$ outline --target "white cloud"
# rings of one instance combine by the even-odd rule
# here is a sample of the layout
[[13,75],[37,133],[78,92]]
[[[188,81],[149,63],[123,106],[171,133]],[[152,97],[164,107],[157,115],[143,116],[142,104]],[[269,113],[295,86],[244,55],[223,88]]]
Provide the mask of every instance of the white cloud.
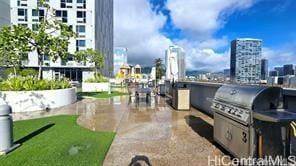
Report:
[[128,57],[129,63],[139,63],[143,65],[150,65],[153,63],[153,59],[159,57],[164,58],[164,50],[172,43],[171,40],[162,35],[159,31],[163,26],[167,18],[161,14],[157,14],[154,12],[152,10],[148,0],[114,0],[114,40],[115,46],[120,46],[127,47],[129,52]]
[[229,64],[230,60],[229,56],[230,56],[229,50],[225,51],[226,52],[219,53],[215,52],[213,48],[219,48],[220,46],[224,46],[224,44],[218,44],[220,43],[224,43],[222,39],[215,41],[215,39],[209,39],[209,41],[197,42],[192,42],[185,40],[183,40],[176,43],[186,50],[186,66],[187,70],[199,70],[216,71],[220,71],[226,68],[229,68]]
[[269,61],[269,68],[272,69],[277,66],[281,66],[285,64],[295,64],[296,62],[296,54],[295,50],[285,49],[281,49],[273,50],[275,49],[267,48],[266,47],[262,49],[262,56],[263,58],[267,58]]
[[204,39],[210,37],[217,30],[221,28],[224,24],[226,16],[237,10],[249,8],[253,4],[253,0],[185,0],[187,1],[181,0],[167,0],[167,8],[170,10],[173,22],[179,28],[185,31],[190,38]]

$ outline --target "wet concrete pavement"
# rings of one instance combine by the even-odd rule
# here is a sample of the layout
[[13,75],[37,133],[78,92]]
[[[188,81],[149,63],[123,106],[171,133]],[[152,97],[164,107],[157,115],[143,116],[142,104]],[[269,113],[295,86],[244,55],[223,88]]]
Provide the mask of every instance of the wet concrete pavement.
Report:
[[199,165],[203,166],[208,165],[208,158],[213,159],[217,156],[220,157],[224,155],[220,148],[213,144],[213,139],[212,135],[213,131],[213,119],[193,108],[189,111],[175,111],[168,105],[163,97],[157,97],[157,104],[147,106],[143,101],[140,105],[130,104],[127,96],[123,96],[106,99],[84,99],[74,104],[47,112],[39,112],[23,114],[14,114],[14,119],[17,120],[64,114],[73,114],[80,115],[77,121],[81,126],[97,131],[113,131],[117,133],[115,138],[104,161],[104,165],[109,166],[124,166],[133,163],[149,163],[153,165]]

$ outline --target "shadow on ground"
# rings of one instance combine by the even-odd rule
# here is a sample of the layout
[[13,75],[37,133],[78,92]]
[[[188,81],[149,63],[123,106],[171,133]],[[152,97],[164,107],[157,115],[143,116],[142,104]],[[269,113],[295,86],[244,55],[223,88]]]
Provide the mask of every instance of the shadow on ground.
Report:
[[203,137],[213,144],[214,145],[219,149],[226,155],[230,155],[230,153],[217,143],[214,140],[213,134],[214,132],[213,125],[210,124],[199,117],[193,116],[194,115],[189,115],[185,117],[186,121],[186,122],[193,130],[195,132],[202,137]]
[[22,144],[34,137],[40,134],[50,128],[54,126],[56,124],[52,123],[50,124],[49,124],[40,128],[35,131],[31,133],[26,136],[23,137],[15,142],[15,144]]

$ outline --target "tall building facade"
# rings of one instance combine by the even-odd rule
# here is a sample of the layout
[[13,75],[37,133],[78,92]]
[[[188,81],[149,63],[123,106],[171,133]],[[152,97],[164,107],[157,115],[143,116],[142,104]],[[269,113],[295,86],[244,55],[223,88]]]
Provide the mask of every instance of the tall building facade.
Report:
[[269,72],[268,71],[268,60],[266,59],[262,59],[261,62],[261,80],[267,80]]
[[[94,28],[95,36],[95,49],[99,50],[103,52],[105,57],[105,63],[103,72],[105,76],[112,77],[113,75],[113,48],[114,50],[113,43],[113,0],[90,0],[94,3],[95,9],[94,15],[95,19],[95,30]],[[85,1],[89,1],[89,0],[83,0]]]
[[177,78],[175,79],[180,80],[185,80],[186,78],[186,60],[185,53],[184,49],[178,46],[171,46],[166,50],[165,54],[165,58],[166,72],[166,79],[171,79],[171,73],[170,58],[175,56],[176,57],[177,67],[178,69]]
[[284,76],[289,75],[294,75],[294,65],[292,64],[287,64],[283,66],[283,70]]
[[278,71],[274,70],[272,71],[270,71],[269,74],[270,77],[274,77],[279,76],[279,75]]
[[262,40],[258,39],[246,38],[240,38],[242,39],[237,39],[232,41],[231,44],[231,63],[230,61],[231,78],[232,80],[238,83],[259,83],[261,78],[261,67],[262,45]]
[[113,73],[115,77],[116,75],[120,69],[121,66],[125,64],[127,64],[127,48],[121,47],[115,47],[114,50],[114,71]]
[[10,0],[0,0],[0,28],[5,25],[9,25],[10,23]]
[[284,76],[284,68],[282,67],[275,67],[274,70],[278,72],[278,76]]
[[[91,69],[94,64],[88,63],[79,63],[71,56],[74,52],[88,48],[96,49],[104,54],[105,58],[105,64],[103,72],[105,76],[113,76],[113,0],[47,0],[50,6],[55,9],[55,13],[50,13],[52,14],[66,24],[70,25],[73,31],[77,33],[78,35],[76,39],[71,39],[68,49],[70,54],[67,61],[63,61],[59,58],[55,63],[46,57],[45,56],[43,78],[56,78],[65,77],[77,81],[83,81],[93,76],[93,72]],[[26,26],[33,30],[37,30],[39,21],[47,14],[45,8],[40,7],[37,11],[37,6],[38,0],[10,0],[11,14],[11,23]],[[24,66],[31,67],[38,67],[38,58],[36,52],[29,53],[27,62]]]

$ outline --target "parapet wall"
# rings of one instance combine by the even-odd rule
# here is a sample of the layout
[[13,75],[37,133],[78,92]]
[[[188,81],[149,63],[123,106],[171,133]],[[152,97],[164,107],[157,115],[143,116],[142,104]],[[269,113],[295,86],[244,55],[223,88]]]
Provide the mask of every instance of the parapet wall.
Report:
[[[211,106],[211,101],[214,97],[216,92],[223,84],[221,83],[217,83],[197,82],[178,82],[176,86],[179,87],[186,87],[190,89],[191,101],[191,105],[199,110],[200,110],[210,115],[213,115],[213,111],[212,113],[210,106]],[[284,107],[291,110],[296,112],[296,89],[284,89],[283,94],[284,103]]]

